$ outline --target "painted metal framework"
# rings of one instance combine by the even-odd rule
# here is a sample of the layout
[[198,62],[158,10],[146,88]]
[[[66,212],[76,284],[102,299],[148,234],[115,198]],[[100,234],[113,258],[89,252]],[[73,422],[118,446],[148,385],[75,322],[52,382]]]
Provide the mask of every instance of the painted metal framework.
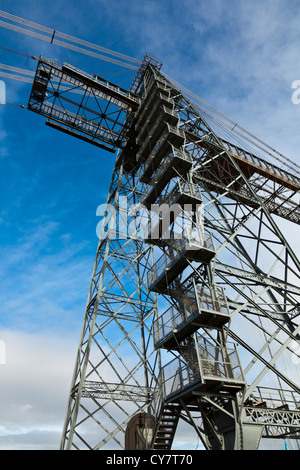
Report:
[[237,143],[163,75],[160,62],[147,54],[128,92],[99,77],[89,76],[69,65],[59,66],[45,59],[40,59],[28,106],[31,110],[47,117],[50,126],[113,152],[119,148],[113,174],[86,307],[62,437],[61,449],[87,449],[124,448],[124,435],[131,418],[139,414],[154,417],[156,425],[147,435],[147,419],[138,433],[136,448],[171,449],[180,419],[190,424],[206,449],[251,449],[257,447],[262,437],[270,438],[299,439],[300,418],[298,365],[300,360],[299,344],[300,266],[298,259],[280,228],[282,219],[299,226],[299,203],[300,177]]

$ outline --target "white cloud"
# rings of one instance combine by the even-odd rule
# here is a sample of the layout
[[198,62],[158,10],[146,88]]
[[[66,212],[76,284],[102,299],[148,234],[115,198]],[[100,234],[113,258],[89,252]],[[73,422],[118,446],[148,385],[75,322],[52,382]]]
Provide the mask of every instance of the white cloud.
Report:
[[168,47],[168,43],[162,41],[160,48],[163,60],[165,56],[166,73],[171,76],[260,138],[291,158],[299,161],[298,148],[298,132],[300,116],[300,106],[293,105],[291,101],[292,89],[292,81],[300,78],[300,70],[298,58],[299,30],[299,10],[294,8],[285,8],[282,1],[266,2],[248,2],[232,1],[229,8],[227,3],[215,0],[211,2],[187,1],[183,22],[179,24],[174,41],[178,36],[182,40],[181,47]]
[[[298,156],[300,107],[291,104],[291,82],[300,78],[298,55],[299,33],[299,8],[287,8],[283,1],[263,2],[259,1],[243,2],[231,0],[230,5],[222,0],[202,1],[197,0],[160,2],[116,1],[114,9],[109,2],[96,0],[89,3],[94,14],[98,14],[97,22],[83,21],[90,10],[84,6],[82,16],[78,15],[79,7],[71,6],[60,12],[61,2],[53,2],[49,19],[42,20],[46,7],[35,2],[14,8],[13,13],[72,34],[81,31],[80,37],[90,40],[90,31],[96,32],[100,44],[104,37],[99,33],[103,18],[118,34],[110,36],[107,29],[107,46],[122,37],[125,48],[134,46],[135,56],[141,58],[146,50],[164,61],[164,71],[266,141],[285,153]],[[39,220],[33,230],[15,239],[15,245],[5,245],[1,252],[2,265],[0,302],[3,321],[8,327],[0,332],[0,339],[6,343],[6,365],[0,365],[2,387],[0,441],[0,448],[58,448],[77,345],[93,262],[84,255],[84,244],[72,242],[71,234],[63,232],[59,223]],[[17,35],[14,42],[17,49],[53,57],[57,52],[57,48]],[[14,205],[22,206],[26,192],[36,188],[40,180],[29,172],[31,176],[22,181],[20,194],[14,189]],[[23,137],[31,151],[39,149],[38,145],[45,128],[41,126],[36,133]],[[2,125],[0,131],[2,157],[9,155],[5,143],[10,127]],[[24,95],[24,84],[8,88],[11,102]],[[48,249],[54,236],[63,243],[55,251]],[[69,197],[81,199],[81,193],[74,194],[70,183]],[[178,448],[187,444],[179,438],[175,441]],[[61,328],[68,332],[63,338],[58,332]],[[190,434],[184,430],[186,439],[190,442]],[[57,167],[59,161],[53,160],[52,164]],[[296,232],[291,232],[297,243]],[[66,58],[65,51],[58,56]],[[65,166],[61,172],[65,179]],[[59,190],[55,188],[53,199]]]
[[[84,242],[76,244],[71,242],[69,234],[63,234],[60,241],[59,232],[60,224],[53,222],[38,224],[24,235],[20,237],[16,245],[7,245],[1,250],[2,268],[0,277],[2,289],[0,293],[1,311],[4,324],[37,330],[44,327],[54,330],[80,328],[83,316],[93,262],[85,253],[84,249],[86,245]],[[54,237],[56,243],[50,244]]]
[[46,331],[42,331],[33,334],[5,329],[0,332],[1,340],[5,342],[7,359],[6,364],[0,366],[1,388],[1,394],[0,413],[1,417],[0,436],[0,449],[58,449],[62,430],[77,345],[74,336],[51,334]]

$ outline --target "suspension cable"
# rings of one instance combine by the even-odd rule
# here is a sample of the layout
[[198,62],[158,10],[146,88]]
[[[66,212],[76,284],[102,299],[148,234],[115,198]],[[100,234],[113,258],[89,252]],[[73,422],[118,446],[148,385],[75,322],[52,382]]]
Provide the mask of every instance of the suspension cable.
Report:
[[4,78],[11,79],[18,81],[19,81],[32,84],[33,80],[34,79],[30,78],[19,75],[7,73],[0,70],[0,76]]
[[38,59],[34,56],[24,53],[11,49],[1,46],[0,45],[0,49],[5,50],[5,51],[20,55],[31,59],[37,60]]
[[0,10],[0,16],[10,20],[30,27],[37,30],[45,32],[53,36],[57,36],[70,41],[83,45],[92,49],[98,50],[107,54],[115,56],[120,58],[124,60],[130,61],[140,65],[142,61],[138,59],[129,56],[109,49],[98,45],[75,37],[67,34],[39,24],[16,16],[6,12]]
[[[177,82],[173,79],[165,74],[163,75],[178,88],[194,99],[198,103],[197,107],[201,107],[202,104],[206,109],[206,113],[210,115],[213,119],[217,120],[228,128],[234,133],[235,133],[255,146],[266,153],[270,156],[278,161],[283,164],[289,163],[289,167],[294,171],[298,172],[300,165],[291,160],[287,157],[279,152],[275,149],[251,133],[234,121],[211,105],[206,102],[194,93],[189,90],[185,87]],[[214,117],[216,114],[220,118]],[[211,112],[207,111],[207,107]]]
[[[142,62],[139,60],[131,57],[111,50],[103,47],[61,32],[24,19],[0,10],[0,17],[5,18],[17,23],[25,25],[48,34],[48,36],[21,27],[4,21],[0,21],[0,27],[2,27],[19,33],[62,47],[70,49],[76,52],[91,56],[100,60],[113,63],[120,66],[134,70],[138,70],[138,66]],[[106,54],[122,59],[123,61],[117,60],[107,56],[71,44],[66,42],[55,39],[55,37],[59,37],[68,41],[79,44],[85,47],[103,52]],[[124,61],[134,62],[136,65],[131,64]]]
[[33,71],[28,70],[17,67],[12,66],[0,63],[0,69],[6,70],[10,71],[15,72],[26,75],[29,75],[33,77],[35,74],[35,72]]

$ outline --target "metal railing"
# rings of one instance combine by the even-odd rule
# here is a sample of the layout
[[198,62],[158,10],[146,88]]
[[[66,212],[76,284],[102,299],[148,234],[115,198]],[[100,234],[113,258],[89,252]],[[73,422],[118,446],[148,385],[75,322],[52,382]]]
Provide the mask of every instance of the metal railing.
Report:
[[173,125],[178,123],[179,119],[179,115],[172,110],[172,105],[168,106],[162,105],[160,101],[157,101],[155,105],[154,105],[149,114],[149,110],[146,110],[145,114],[144,119],[141,119],[142,125],[139,123],[137,123],[136,128],[138,131],[137,139],[137,143],[140,143],[146,138],[147,134],[152,135],[157,126],[156,125],[158,121],[172,122]]
[[152,268],[147,274],[147,284],[149,289],[162,274],[165,270],[168,265],[172,263],[175,259],[175,258],[176,257],[172,258],[172,255],[170,255],[165,252],[162,255],[156,262]]
[[154,321],[153,326],[154,333],[155,343],[159,343],[165,339],[175,331],[180,328],[180,325],[188,321],[192,315],[189,316],[185,314],[185,311],[180,311],[172,305],[157,319]]
[[162,370],[163,376],[163,385],[164,397],[167,398],[176,393],[182,393],[187,389],[197,383],[200,385],[210,381],[219,381],[223,383],[234,383],[244,385],[245,382],[240,362],[237,353],[235,345],[231,347],[222,347],[202,342],[198,342],[188,356],[186,353],[185,359],[178,357],[169,362]]
[[196,288],[196,293],[199,309],[207,310],[211,310],[217,312],[229,315],[229,309],[225,293],[223,288],[217,287],[213,288],[213,287],[202,286],[198,285]]
[[244,150],[224,140],[223,143],[226,148],[233,157],[237,156],[257,166],[255,167],[260,167],[275,175],[279,175],[280,177],[284,179],[300,186],[300,178],[295,174],[290,173],[283,168],[281,168],[266,160],[258,156]]
[[173,204],[178,200],[180,196],[184,195],[191,198],[199,200],[199,205],[203,203],[201,188],[199,184],[192,182],[188,182],[181,179],[177,177],[176,183],[169,193],[162,196],[159,199],[160,204],[167,203],[171,206]]
[[193,384],[197,382],[201,382],[201,378],[199,372],[199,367],[196,363],[187,365],[182,359],[176,358],[169,363],[163,367],[162,371],[163,377],[163,392],[165,399],[174,394],[182,391]]
[[[153,168],[152,171],[153,175],[149,184],[154,187],[156,183],[167,169],[169,168],[176,158],[180,159],[191,164],[193,163],[193,159],[189,153],[183,150],[176,149],[172,144],[171,146],[171,150],[169,154],[165,156],[157,168]],[[138,175],[139,179],[142,177],[152,163],[153,159],[152,153],[141,166]],[[148,187],[148,192],[152,191],[152,187]]]
[[251,403],[254,406],[258,404],[265,403],[268,408],[281,409],[285,408],[293,410],[300,410],[300,393],[293,390],[289,390],[277,389],[270,387],[264,387],[258,386],[253,392],[245,404],[249,406]]
[[[166,240],[168,245],[172,248],[167,252],[164,252],[161,257],[157,260],[152,269],[152,270],[147,273],[147,277],[148,287],[150,287],[171,265],[176,263],[180,259],[181,259],[185,252],[185,248],[186,242],[185,238],[177,239],[173,239],[169,238],[171,239]],[[173,247],[176,251],[172,250]]]
[[223,380],[244,382],[243,374],[240,362],[238,356],[236,346],[228,347],[222,347],[204,343],[198,343],[197,346],[199,351],[200,359],[201,374],[204,380],[216,378]]
[[191,252],[203,249],[215,251],[212,235],[209,233],[206,239],[201,231],[197,231],[196,238],[192,237],[192,233],[182,233],[180,238],[164,238],[164,240],[169,249],[167,253],[166,250],[159,259],[155,263],[152,268],[147,274],[147,282],[149,287],[167,270],[184,256],[191,257]]
[[57,120],[60,122],[64,122],[65,124],[74,128],[95,136],[99,137],[109,142],[115,140],[116,142],[120,135],[116,131],[105,128],[93,121],[85,118],[75,113],[68,110],[67,112],[62,108],[58,107],[58,106],[46,101],[41,104],[40,102],[36,107],[32,102],[31,108],[36,108],[44,115],[52,119]]
[[285,390],[266,387],[257,387],[246,401],[243,408],[244,420],[251,423],[259,423],[265,426],[265,437],[282,437],[286,435],[294,433],[294,437],[299,437],[300,425],[300,394],[293,390]]
[[[151,151],[153,157],[155,156],[161,146],[166,140],[169,137],[171,141],[173,137],[169,135],[172,134],[183,139],[185,138],[185,134],[183,130],[179,127],[175,127],[164,121],[158,121],[151,131],[151,134],[154,135],[157,130],[162,126],[162,131],[160,135],[157,139]],[[146,150],[150,149],[149,144],[149,139],[145,139],[137,155],[139,160],[141,158]]]
[[204,310],[209,311],[213,314],[220,313],[225,314],[229,316],[229,309],[223,289],[203,286],[195,286],[195,289],[188,292],[177,297],[180,305],[178,308],[171,306],[165,311],[155,320],[153,325],[155,342],[158,343],[163,341],[175,332],[181,329],[188,324]]

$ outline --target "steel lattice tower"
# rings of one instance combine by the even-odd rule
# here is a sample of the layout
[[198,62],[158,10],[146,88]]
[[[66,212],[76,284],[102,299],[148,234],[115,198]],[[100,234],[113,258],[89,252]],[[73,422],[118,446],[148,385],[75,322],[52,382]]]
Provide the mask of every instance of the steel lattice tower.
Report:
[[[299,439],[300,414],[299,403],[299,332],[300,268],[299,261],[280,228],[282,219],[300,225],[300,212],[298,203],[300,179],[287,168],[283,169],[232,140],[232,135],[193,102],[160,71],[160,62],[147,54],[128,92],[99,77],[90,76],[68,65],[60,66],[40,57],[28,108],[47,117],[48,125],[110,151],[119,148],[107,201],[107,209],[102,226],[71,387],[61,449],[92,449],[112,448],[141,449],[171,449],[179,419],[189,423],[206,449],[255,449],[261,438]],[[81,91],[84,95],[78,100],[68,98],[66,107],[60,106],[67,93],[59,89],[61,81]]]

